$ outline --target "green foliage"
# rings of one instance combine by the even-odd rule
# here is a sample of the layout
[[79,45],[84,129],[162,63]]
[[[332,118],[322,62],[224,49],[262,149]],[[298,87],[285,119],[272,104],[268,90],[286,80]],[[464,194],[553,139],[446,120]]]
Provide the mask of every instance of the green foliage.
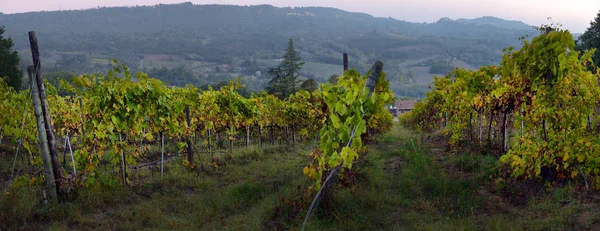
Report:
[[289,39],[288,44],[288,48],[287,46],[286,52],[280,65],[285,76],[286,76],[295,80],[291,82],[294,82],[299,77],[299,72],[304,64],[301,60],[299,54],[295,49],[294,47],[294,43],[292,39]]
[[[304,165],[309,147],[272,146],[263,148],[265,154],[249,161],[240,161],[248,152],[234,153],[234,160],[216,174],[191,171],[176,162],[169,162],[165,177],[151,178],[151,169],[139,169],[134,176],[142,178],[130,187],[92,188],[81,188],[67,203],[43,205],[41,193],[38,186],[26,186],[0,193],[0,229],[7,230],[17,229],[54,230],[83,229],[118,230],[141,229],[160,229],[179,230],[194,227],[219,230],[253,230],[298,229],[306,209],[305,199],[309,196],[302,187],[310,184],[298,169]],[[419,143],[417,134],[410,130],[394,127],[392,131],[381,137],[395,142],[368,146],[369,154],[360,165],[361,178],[355,182],[356,187],[345,187],[336,189],[331,212],[316,211],[307,226],[307,230],[358,230],[376,230],[380,229],[399,230],[509,230],[519,227],[530,230],[545,229],[571,229],[576,226],[592,230],[600,217],[597,212],[598,201],[590,199],[589,194],[581,195],[575,186],[554,189],[550,192],[537,195],[527,203],[517,205],[502,194],[492,194],[487,190],[489,175],[484,175],[486,167],[483,160],[480,169],[467,173],[461,172],[453,162],[440,159],[438,153],[429,152],[429,142]],[[0,163],[12,164],[12,156],[0,156]],[[2,173],[6,172],[11,166],[5,168],[0,164]],[[522,199],[517,187],[515,196]],[[25,181],[27,177],[19,177],[19,182]]]
[[[417,103],[412,111],[402,116],[400,120],[403,124],[421,129],[444,127],[451,135],[450,142],[456,145],[470,137],[473,142],[474,124],[479,124],[480,143],[484,117],[489,118],[488,137],[500,122],[507,125],[499,131],[506,131],[504,138],[510,150],[499,160],[511,168],[513,177],[540,177],[543,170],[556,171],[559,178],[576,178],[579,174],[584,174],[596,180],[595,185],[600,188],[600,156],[598,151],[600,142],[596,129],[598,119],[597,110],[597,100],[600,95],[600,88],[597,83],[598,76],[588,70],[593,54],[593,49],[582,54],[575,51],[575,45],[570,32],[542,26],[542,33],[530,42],[526,41],[520,50],[506,49],[500,67],[484,67],[477,71],[468,71],[456,69],[444,78],[436,78],[434,82],[435,87],[422,102]],[[517,133],[511,136],[510,127]]]
[[[593,21],[590,22],[590,26],[584,33],[584,34],[579,37],[579,46],[584,50],[600,49],[600,10],[599,12]],[[600,52],[595,52],[592,59],[596,67],[600,66]]]
[[[1,79],[0,80],[0,112],[0,136],[7,140],[22,144],[25,149],[30,152],[37,150],[37,128],[33,111],[33,106],[29,92],[30,91],[22,91],[18,92]],[[31,163],[35,165],[41,165],[41,159],[37,156],[31,159]]]
[[[192,84],[197,86],[201,86],[205,84],[207,80],[200,78],[190,70],[183,65],[178,66],[170,69],[165,67],[157,68],[155,67],[147,71],[148,76],[152,76],[153,77],[161,80],[167,84],[174,86],[183,87],[188,84]],[[225,81],[225,85],[229,84]],[[220,87],[215,87],[216,90]]]
[[336,84],[337,82],[337,80],[339,76],[335,74],[333,74],[329,77],[328,82],[332,84]]
[[[184,88],[170,87],[160,80],[150,78],[144,73],[139,72],[134,74],[124,65],[113,61],[114,67],[105,74],[85,74],[65,80],[62,74],[51,80],[58,81],[59,89],[46,81],[48,102],[55,132],[58,137],[65,137],[68,133],[74,146],[75,166],[78,170],[77,175],[65,180],[69,187],[83,187],[94,188],[100,186],[112,187],[120,181],[114,176],[124,176],[114,173],[149,156],[142,143],[160,142],[160,138],[163,134],[168,140],[178,140],[199,133],[206,138],[205,143],[215,143],[214,137],[207,134],[224,134],[230,145],[242,134],[256,128],[260,131],[267,128],[282,128],[294,134],[294,143],[297,138],[313,138],[324,122],[326,112],[321,100],[309,92],[302,90],[282,100],[272,95],[262,93],[246,97],[241,95],[240,90],[244,88],[239,79],[222,86],[218,90],[214,90],[209,86],[205,91],[189,85]],[[2,81],[0,81],[0,130],[0,135],[5,140],[20,142],[29,153],[37,153],[36,137],[37,131],[29,91],[16,92]],[[167,152],[181,152],[187,144],[180,142]],[[34,155],[28,158],[32,165],[37,166],[41,164],[40,158]],[[38,170],[31,178],[31,182],[41,182]],[[186,115],[184,110],[187,106],[190,110],[190,124],[186,124]],[[194,166],[184,161],[184,165],[194,168]]]
[[286,52],[281,62],[277,67],[269,69],[268,73],[273,77],[269,82],[266,90],[271,94],[279,96],[281,98],[285,98],[290,95],[295,94],[298,89],[297,87],[299,72],[304,64],[301,60],[297,51],[295,50],[292,39],[289,39],[288,46]]
[[310,92],[313,92],[319,88],[319,84],[312,78],[310,78],[306,80],[301,84],[300,89]]
[[389,88],[389,83],[385,78],[385,74],[381,75],[372,94],[364,88],[368,76],[362,76],[354,70],[349,70],[341,77],[335,85],[329,83],[322,86],[319,96],[325,103],[328,109],[328,119],[320,132],[320,148],[312,153],[313,163],[303,169],[304,174],[315,180],[317,190],[319,190],[328,173],[338,166],[343,166],[344,169],[352,169],[353,162],[359,158],[359,153],[365,152],[361,135],[367,132],[367,128],[384,131],[388,131],[392,127],[385,126],[392,121],[391,115],[385,108],[394,100],[394,95]]
[[[513,104],[522,111],[522,116],[516,116],[515,127],[520,129],[520,122],[523,121],[523,134],[519,139],[515,139],[511,149],[501,160],[513,167],[513,176],[539,176],[543,168],[551,168],[573,178],[583,173],[596,177],[600,174],[600,157],[597,151],[600,147],[597,133],[590,129],[590,125],[595,126],[597,119],[595,110],[600,92],[597,82],[598,76],[589,72],[585,65],[592,59],[593,51],[585,52],[580,58],[578,52],[574,52],[574,43],[571,35],[566,31],[559,30],[546,33],[533,39],[531,43],[526,43],[520,51],[512,52],[506,55],[503,65],[510,69],[503,74],[517,77],[517,81],[524,82],[519,85],[527,90],[523,92],[516,92],[517,98]],[[596,178],[596,185],[600,188],[600,178]],[[535,64],[528,61],[532,59],[541,61]],[[496,91],[504,91],[502,87]]]
[[7,78],[6,80],[7,84],[17,91],[21,89],[23,74],[22,70],[19,69],[19,57],[17,51],[12,50],[13,45],[14,45],[11,38],[5,38],[1,35],[5,32],[4,27],[0,27],[0,78]]

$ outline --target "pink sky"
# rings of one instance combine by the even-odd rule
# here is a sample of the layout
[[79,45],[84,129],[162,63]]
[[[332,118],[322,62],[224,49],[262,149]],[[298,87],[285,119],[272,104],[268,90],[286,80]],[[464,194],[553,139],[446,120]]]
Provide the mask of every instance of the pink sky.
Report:
[[389,17],[414,22],[432,22],[442,17],[459,18],[473,18],[483,16],[495,16],[507,19],[520,20],[532,25],[538,25],[551,22],[546,19],[552,16],[552,21],[562,23],[563,27],[574,32],[582,32],[589,26],[589,22],[597,15],[600,9],[600,0],[0,0],[0,12],[7,13],[15,13],[33,11],[51,10],[82,9],[100,6],[122,6],[166,4],[190,1],[196,4],[223,4],[246,5],[269,4],[277,6],[325,6],[338,8],[349,11],[366,13],[381,17]]

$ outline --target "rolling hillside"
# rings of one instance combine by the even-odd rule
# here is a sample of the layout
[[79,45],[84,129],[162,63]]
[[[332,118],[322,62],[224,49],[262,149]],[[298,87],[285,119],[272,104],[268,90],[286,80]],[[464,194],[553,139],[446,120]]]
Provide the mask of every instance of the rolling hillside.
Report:
[[[240,76],[255,76],[246,82],[252,90],[260,90],[269,77],[264,74],[258,77],[257,73],[266,73],[270,63],[261,61],[280,59],[289,38],[294,39],[303,60],[312,64],[305,66],[302,73],[304,77],[311,77],[323,83],[332,74],[340,74],[341,70],[333,71],[332,65],[341,65],[341,53],[349,53],[351,67],[364,71],[377,59],[386,63],[385,69],[396,93],[414,97],[421,97],[424,93],[411,91],[425,86],[434,75],[444,74],[432,72],[429,67],[440,64],[469,68],[498,63],[501,57],[501,49],[510,46],[519,46],[518,37],[534,33],[531,27],[523,23],[491,17],[455,20],[443,18],[434,23],[414,23],[388,18],[378,18],[367,14],[348,12],[332,8],[314,7],[280,8],[268,5],[250,6],[210,5],[194,5],[190,3],[170,5],[99,8],[80,10],[7,14],[0,14],[0,25],[7,27],[5,36],[12,37],[17,49],[21,52],[24,61],[29,61],[27,31],[36,30],[42,50],[42,57],[50,70],[72,71],[77,73],[98,71],[106,68],[106,60],[115,58],[138,70],[150,71],[154,68],[172,68],[179,67],[191,72],[178,79],[168,75],[156,76],[173,85],[204,84]],[[408,76],[411,81],[402,81]]]

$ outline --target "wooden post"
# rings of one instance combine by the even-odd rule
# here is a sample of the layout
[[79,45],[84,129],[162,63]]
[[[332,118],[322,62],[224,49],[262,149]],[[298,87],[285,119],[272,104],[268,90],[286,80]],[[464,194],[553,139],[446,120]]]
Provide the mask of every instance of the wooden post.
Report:
[[163,132],[160,132],[161,140],[161,177],[163,176],[164,168],[164,136]]
[[233,153],[233,142],[235,138],[236,137],[231,138],[228,134],[229,145],[230,153],[231,156]]
[[80,111],[81,120],[81,124],[83,136],[84,138],[86,137],[86,133],[84,125],[85,120],[84,122],[83,107],[82,98],[79,98],[79,104],[81,112]]
[[60,185],[62,180],[62,175],[58,159],[58,153],[56,147],[56,140],[51,121],[48,104],[46,97],[46,93],[41,72],[41,63],[39,57],[39,52],[38,48],[37,39],[34,31],[29,31],[29,38],[33,61],[34,67],[34,72],[41,105],[43,120],[44,118],[44,124],[47,137],[48,146],[52,163],[52,168],[54,175],[57,193],[59,196],[61,193],[61,189]]
[[[66,160],[67,144],[67,140],[65,136],[64,140],[63,151],[63,162],[62,164],[63,168],[66,168]],[[67,132],[68,134],[68,131]]]
[[[127,177],[126,170],[126,166],[124,152],[122,148],[121,149],[121,154],[120,152],[122,159],[122,169],[123,185],[127,185],[126,179]],[[119,141],[122,142],[122,134],[118,134],[120,135],[119,139],[120,137]]]
[[481,145],[482,139],[482,129],[483,123],[482,125],[483,121],[483,110],[479,115],[479,142]]
[[348,55],[349,54],[345,53],[343,55],[343,64],[344,72],[348,70]]
[[474,131],[472,121],[473,120],[472,116],[472,112],[470,113],[469,126],[469,131],[470,143],[474,142],[473,141],[473,129]]
[[51,201],[57,202],[57,190],[56,186],[54,173],[52,165],[52,160],[51,158],[47,140],[47,134],[45,130],[44,120],[42,112],[41,101],[39,95],[37,80],[36,78],[33,78],[34,68],[33,66],[28,66],[28,74],[30,79],[31,89],[31,96],[32,98],[38,131],[38,137],[40,145],[44,167],[44,175],[46,179],[46,184],[45,191],[47,191]]
[[295,135],[295,129],[293,125],[292,128],[292,141],[294,142],[291,142],[295,145],[296,136]]
[[187,141],[188,161],[191,167],[194,163],[194,155],[192,142],[191,135],[191,130],[192,132],[191,125],[191,121],[190,110],[189,106],[186,106],[185,111],[186,117],[186,121],[188,128],[189,132],[190,130],[190,135],[187,136]]
[[373,66],[372,68],[369,76],[366,83],[366,87],[367,87],[369,91],[369,95],[371,95],[372,94],[381,75],[383,67],[383,63],[379,61],[376,61]]
[[271,125],[270,128],[270,133],[271,145],[274,145],[275,141],[274,140],[274,136],[273,125]]
[[208,132],[208,138],[209,154],[212,161],[213,156],[212,152],[211,139],[211,131],[210,129],[206,129],[208,130],[207,134]]
[[262,126],[259,125],[259,145],[262,150],[263,145],[262,144]]
[[248,125],[246,125],[246,148],[247,150],[250,144],[250,130]]
[[492,142],[492,136],[491,138],[492,132],[492,125],[494,117],[493,111],[491,112],[490,113],[490,120],[488,126],[488,135],[487,139],[489,144],[493,143]]
[[286,126],[285,136],[287,145],[289,146],[290,145],[289,132],[290,134],[289,130],[289,126]]
[[503,134],[502,145],[503,145],[502,149],[503,153],[507,152],[507,146],[508,148],[507,141],[508,143],[507,136],[507,125],[508,109],[507,109],[504,114],[502,129],[503,127]]

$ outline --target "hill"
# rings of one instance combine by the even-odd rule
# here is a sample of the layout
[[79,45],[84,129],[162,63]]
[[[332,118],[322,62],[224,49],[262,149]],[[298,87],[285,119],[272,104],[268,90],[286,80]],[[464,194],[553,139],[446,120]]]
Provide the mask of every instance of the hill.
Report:
[[524,23],[520,21],[511,20],[507,20],[491,16],[484,16],[479,18],[471,19],[466,19],[462,18],[455,21],[469,24],[484,25],[488,25],[500,28],[516,30],[528,30],[532,29],[532,26]]
[[262,88],[269,77],[264,74],[269,66],[267,60],[275,61],[281,57],[289,38],[294,39],[303,60],[312,63],[329,65],[308,65],[301,74],[306,78],[312,77],[323,83],[332,74],[340,74],[342,70],[331,73],[332,65],[341,65],[341,53],[349,53],[351,67],[365,72],[375,59],[382,60],[386,65],[385,69],[397,94],[415,97],[422,96],[433,75],[445,73],[445,68],[430,68],[436,66],[476,68],[481,65],[495,64],[499,62],[502,48],[521,45],[517,38],[531,33],[532,29],[524,23],[489,17],[453,20],[444,18],[434,23],[413,23],[391,18],[378,18],[367,14],[348,12],[333,8],[313,7],[279,8],[268,5],[248,6],[214,5],[194,5],[190,2],[182,4],[127,7],[105,7],[83,10],[0,14],[0,24],[6,27],[6,36],[12,37],[25,60],[29,61],[27,31],[36,30],[42,51],[42,57],[50,70],[81,72],[93,72],[105,69],[109,59],[116,58],[137,70],[143,70],[153,73],[170,84],[181,85],[188,83],[200,85],[241,76],[251,89],[258,90]]

